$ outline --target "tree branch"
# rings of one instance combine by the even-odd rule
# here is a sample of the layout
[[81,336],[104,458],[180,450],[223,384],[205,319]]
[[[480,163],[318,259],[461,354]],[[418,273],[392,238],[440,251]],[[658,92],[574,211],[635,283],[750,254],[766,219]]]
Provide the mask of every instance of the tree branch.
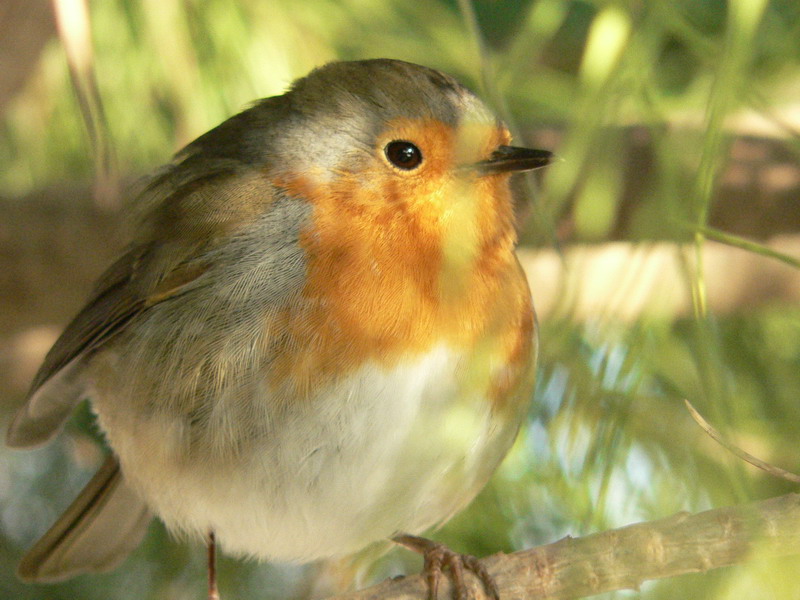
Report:
[[[554,543],[511,554],[495,554],[481,561],[495,578],[503,600],[531,600],[576,598],[622,589],[637,589],[644,581],[706,571],[744,562],[755,554],[760,558],[800,554],[800,494],[790,494],[767,500],[738,506],[711,510],[695,514],[681,513],[665,519],[632,525],[580,538],[566,538]],[[387,580],[367,589],[339,596],[331,600],[414,600],[427,598],[424,579],[417,575]],[[476,580],[470,577],[469,584],[475,598],[484,598]],[[440,598],[450,598],[449,582],[444,577],[440,589]]]

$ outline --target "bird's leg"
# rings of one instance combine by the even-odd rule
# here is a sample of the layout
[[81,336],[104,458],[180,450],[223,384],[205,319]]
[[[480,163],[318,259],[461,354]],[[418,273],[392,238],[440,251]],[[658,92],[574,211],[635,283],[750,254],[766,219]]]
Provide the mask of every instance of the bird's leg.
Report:
[[210,531],[207,540],[208,575],[208,600],[220,600],[217,584],[216,569],[216,550],[215,535],[213,531]]
[[464,574],[464,570],[473,572],[482,583],[488,596],[495,600],[499,600],[499,591],[493,578],[478,560],[474,556],[456,553],[440,543],[417,536],[405,534],[401,534],[392,538],[396,543],[423,555],[424,561],[423,571],[428,581],[428,600],[438,600],[438,588],[443,568],[449,568],[451,575],[453,591],[453,595],[456,600],[467,600],[469,596]]

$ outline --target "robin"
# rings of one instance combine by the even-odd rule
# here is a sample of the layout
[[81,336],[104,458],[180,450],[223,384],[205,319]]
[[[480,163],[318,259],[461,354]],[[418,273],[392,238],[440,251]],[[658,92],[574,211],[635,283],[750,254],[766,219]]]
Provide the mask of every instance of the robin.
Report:
[[[68,510],[24,557],[17,572],[26,581],[55,581],[116,567],[140,541],[153,514],[174,533],[208,540],[211,570],[215,543],[231,555],[303,562],[353,553],[387,537],[425,554],[431,595],[435,598],[441,567],[475,569],[496,597],[497,590],[478,564],[415,535],[445,522],[481,490],[512,444],[532,395],[536,349],[536,322],[527,281],[515,254],[518,199],[509,184],[511,174],[542,167],[551,160],[550,152],[510,146],[510,132],[477,97],[444,73],[405,62],[381,59],[327,64],[294,83],[285,95],[264,99],[193,141],[148,181],[135,200],[136,235],[125,253],[105,272],[89,300],[50,350],[9,430],[8,443],[15,447],[35,446],[52,439],[79,400],[89,397],[112,453]],[[218,597],[212,580],[208,597]]]

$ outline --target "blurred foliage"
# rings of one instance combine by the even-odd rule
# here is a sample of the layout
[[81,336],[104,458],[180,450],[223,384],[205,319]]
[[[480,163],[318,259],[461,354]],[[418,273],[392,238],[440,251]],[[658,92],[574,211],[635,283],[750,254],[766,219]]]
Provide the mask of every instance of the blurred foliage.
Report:
[[[786,148],[799,152],[798,136],[774,115],[800,88],[800,4],[793,0],[559,0],[384,2],[376,0],[251,1],[205,0],[110,0],[91,4],[97,75],[119,171],[140,174],[165,160],[177,148],[257,98],[282,92],[291,80],[327,60],[385,56],[418,62],[447,71],[487,97],[518,131],[529,132],[550,124],[564,129],[557,163],[548,171],[526,240],[546,245],[565,240],[557,231],[568,210],[571,230],[566,240],[605,241],[612,231],[629,154],[620,126],[643,125],[654,142],[655,175],[631,220],[629,239],[691,240],[702,246],[713,191],[727,156],[730,117],[750,109],[781,130]],[[721,319],[704,307],[702,263],[686,271],[696,293],[697,319],[672,322],[644,319],[630,325],[599,318],[579,325],[566,317],[543,323],[537,397],[524,433],[488,488],[436,536],[458,549],[479,554],[511,550],[630,523],[781,494],[791,488],[747,467],[708,440],[682,408],[685,397],[733,440],[765,460],[800,471],[800,309],[777,305]],[[75,438],[62,437],[48,448],[26,453],[5,452],[0,468],[1,598],[197,598],[204,590],[204,555],[198,547],[169,541],[158,523],[123,569],[54,586],[24,586],[11,576],[15,559],[73,497],[98,460],[87,441],[92,419],[85,408],[70,426]],[[29,83],[2,118],[0,189],[9,196],[72,178],[90,178],[95,168],[59,43],[53,39]],[[761,563],[646,585],[641,598],[796,598],[796,560]],[[301,594],[308,569],[262,566],[223,559],[221,581],[225,597],[280,598]],[[380,575],[416,568],[413,557],[393,551],[376,570]]]

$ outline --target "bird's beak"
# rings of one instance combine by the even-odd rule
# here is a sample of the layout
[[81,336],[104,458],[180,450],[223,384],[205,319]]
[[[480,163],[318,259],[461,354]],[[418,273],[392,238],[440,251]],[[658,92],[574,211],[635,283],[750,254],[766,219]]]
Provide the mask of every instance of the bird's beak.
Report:
[[488,159],[477,162],[469,166],[480,176],[494,174],[529,171],[543,167],[551,163],[553,159],[553,155],[550,151],[509,146],[499,146]]

